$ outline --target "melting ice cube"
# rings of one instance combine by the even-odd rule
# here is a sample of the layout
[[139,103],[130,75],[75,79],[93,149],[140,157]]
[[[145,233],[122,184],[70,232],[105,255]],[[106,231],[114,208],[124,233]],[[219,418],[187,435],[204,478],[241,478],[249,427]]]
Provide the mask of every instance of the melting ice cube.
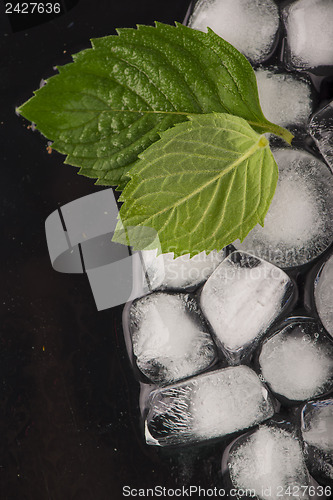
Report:
[[268,58],[274,49],[277,39],[277,35],[279,27],[279,15],[277,5],[271,0],[199,0],[196,4],[195,8],[189,22],[189,26],[196,29],[204,31],[209,27],[220,36],[233,45],[248,58],[255,62],[260,62]]
[[194,299],[187,294],[169,294],[161,292],[157,292],[144,297],[134,302],[129,311],[129,330],[132,340],[132,346],[138,368],[153,382],[160,385],[168,384],[193,375],[209,367],[215,359],[215,348],[205,322]]
[[290,278],[282,270],[271,264],[248,254],[241,252],[234,252],[221,263],[204,285],[200,300],[202,310],[211,325],[216,337],[216,341],[232,362],[239,362],[241,356],[246,353],[265,332],[280,313],[292,294],[292,284]]
[[146,420],[146,439],[148,444],[155,444],[160,446],[198,442],[203,440],[220,437],[255,425],[272,416],[274,412],[272,399],[254,371],[244,366],[230,367],[200,375],[189,380],[155,391],[151,394],[150,407]]
[[196,286],[205,281],[224,258],[226,253],[223,250],[219,252],[213,251],[208,254],[202,252],[191,258],[187,254],[174,259],[173,253],[169,253],[157,255],[157,250],[146,250],[141,253],[148,280],[152,291],[157,288],[166,289],[175,289],[192,287]]
[[312,118],[309,125],[309,129],[310,133],[314,140],[320,152],[333,172],[333,101],[315,113]]
[[302,431],[303,439],[309,444],[329,453],[333,456],[333,399],[326,399],[328,400],[309,402],[303,407],[302,416]]
[[312,91],[310,82],[291,73],[283,72],[277,68],[269,69],[260,68],[255,71],[257,82],[261,107],[266,118],[274,123],[284,126],[292,125],[305,126],[313,108]]
[[333,46],[332,42],[333,34],[333,2],[330,0],[297,0],[283,10],[283,17],[287,33],[287,59],[291,66],[297,69],[302,70],[333,65]]
[[265,500],[299,498],[309,499],[306,488],[309,484],[309,475],[307,471],[302,451],[302,447],[296,436],[285,430],[276,426],[262,425],[253,433],[244,438],[240,437],[231,449],[228,460],[229,473],[234,487],[239,490],[252,490],[259,499]]
[[239,240],[233,242],[236,248],[258,256],[282,268],[287,268],[304,264],[319,256],[331,243],[333,239],[333,175],[325,164],[309,153],[300,150],[284,149],[277,149],[273,153],[279,168],[279,178],[275,194],[271,205],[267,213],[263,227],[258,224],[248,235],[241,244]]
[[315,287],[315,292],[314,292],[317,311],[321,321],[328,332],[333,336],[333,254],[326,262],[321,269],[316,280]]
[[333,341],[326,336],[323,329],[315,320],[307,319],[294,319],[284,328],[265,341],[262,346],[259,358],[259,362],[263,376],[270,388],[277,396],[292,401],[298,401],[310,399],[326,393],[333,389]]
[[306,444],[305,451],[306,462],[311,473],[314,477],[325,482],[328,480],[333,480],[333,398],[325,400],[309,402],[303,407],[301,417],[301,428],[303,438]]

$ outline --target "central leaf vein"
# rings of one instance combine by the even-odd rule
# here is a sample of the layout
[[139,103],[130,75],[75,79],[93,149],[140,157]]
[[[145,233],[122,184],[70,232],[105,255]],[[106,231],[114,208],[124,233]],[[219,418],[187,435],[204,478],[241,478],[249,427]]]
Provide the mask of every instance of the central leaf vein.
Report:
[[[224,177],[234,170],[233,177],[236,172],[236,168],[240,163],[244,161],[256,151],[260,146],[258,145],[259,141],[251,147],[245,154],[241,156],[234,162],[228,167],[219,172],[209,180],[205,184],[201,185],[190,193],[180,199],[172,205],[168,205],[151,216],[144,220],[147,224],[151,219],[159,216],[165,212],[180,205],[184,203],[188,200],[194,197],[199,193],[204,190],[218,179]],[[214,157],[214,161],[219,159]],[[230,188],[227,193],[230,194]],[[227,196],[226,199],[229,197]]]

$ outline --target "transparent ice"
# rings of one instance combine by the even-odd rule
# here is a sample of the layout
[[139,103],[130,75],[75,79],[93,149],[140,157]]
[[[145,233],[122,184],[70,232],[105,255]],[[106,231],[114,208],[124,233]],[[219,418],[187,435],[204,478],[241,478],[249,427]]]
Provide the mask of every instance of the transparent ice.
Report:
[[304,151],[292,149],[275,149],[273,153],[279,168],[279,178],[275,194],[271,205],[267,213],[263,227],[258,224],[248,235],[242,243],[238,240],[233,243],[236,248],[258,256],[282,268],[287,268],[305,264],[321,254],[331,243],[333,239],[333,176],[327,165],[311,154]]
[[[298,439],[292,434],[283,429],[276,427],[263,425],[231,452],[228,461],[230,476],[236,489],[241,490],[254,490],[259,499],[265,500],[290,499],[290,491],[295,494],[291,498],[309,498],[305,490],[301,490],[301,486],[306,487],[309,483],[309,477],[304,460],[301,445]],[[290,486],[289,494],[284,494]]]
[[202,316],[194,299],[187,294],[169,294],[160,292],[148,295],[134,302],[129,311],[130,329],[133,350],[138,368],[153,382],[159,384],[168,384],[193,375],[209,367],[215,359],[215,350],[213,342]]
[[302,413],[302,435],[305,442],[322,450],[329,453],[333,456],[333,399],[329,399],[325,400],[308,403],[305,406]]
[[321,321],[328,333],[329,332],[332,337],[333,335],[333,254],[326,262],[323,266],[319,273],[318,277],[315,284],[315,292],[314,292],[317,311]]
[[320,152],[333,172],[333,101],[315,113],[312,118],[309,125],[309,129],[310,133],[314,140]]
[[301,426],[302,436],[306,444],[305,450],[307,463],[311,473],[315,476],[323,477],[329,480],[333,480],[333,398],[325,400],[309,402],[303,407],[301,417]]
[[205,281],[223,259],[226,253],[223,250],[219,252],[213,251],[208,254],[202,252],[191,258],[188,254],[175,258],[173,253],[169,253],[157,255],[157,250],[146,250],[141,252],[142,257],[148,280],[151,290],[159,288],[164,289],[174,289],[191,287],[196,286]]
[[268,392],[259,379],[255,372],[246,366],[236,366],[222,369],[204,374],[191,379],[153,392],[151,396],[150,408],[145,422],[147,443],[161,446],[179,444],[185,444],[223,436],[255,425],[271,417],[274,412],[273,404]]
[[292,401],[298,401],[310,399],[326,393],[333,389],[333,342],[324,334],[323,330],[317,322],[309,320],[299,321],[295,320],[263,343],[259,359],[262,375],[273,392]]
[[305,126],[312,111],[312,100],[310,83],[304,79],[296,78],[293,74],[279,71],[277,68],[269,69],[260,68],[255,71],[258,87],[260,104],[266,118],[274,123],[284,126],[292,125]]
[[237,49],[254,62],[260,62],[266,59],[270,54],[274,47],[279,26],[279,16],[277,7],[273,0],[199,0],[196,5],[188,26],[205,32],[208,26],[219,35],[237,48]]
[[333,46],[332,42],[333,34],[333,2],[330,0],[298,0],[287,7],[283,12],[283,17],[287,33],[287,44],[290,52],[289,57],[289,62],[294,68],[302,70],[323,66],[328,66],[333,65]]
[[248,350],[252,343],[260,338],[279,314],[290,297],[292,292],[292,284],[290,278],[282,270],[267,262],[243,252],[234,252],[223,261],[206,282],[201,293],[200,302],[202,310],[211,325],[216,337],[216,342],[224,351],[231,361],[238,362],[244,348]]

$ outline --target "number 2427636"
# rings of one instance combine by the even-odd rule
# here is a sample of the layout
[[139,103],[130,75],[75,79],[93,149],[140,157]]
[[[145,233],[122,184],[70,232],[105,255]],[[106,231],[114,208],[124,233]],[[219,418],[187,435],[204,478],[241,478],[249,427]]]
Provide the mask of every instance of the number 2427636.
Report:
[[49,14],[53,13],[57,14],[61,12],[61,8],[60,3],[43,3],[39,2],[37,3],[31,2],[27,3],[23,2],[24,3],[5,3],[5,14],[32,14],[36,13],[41,14]]

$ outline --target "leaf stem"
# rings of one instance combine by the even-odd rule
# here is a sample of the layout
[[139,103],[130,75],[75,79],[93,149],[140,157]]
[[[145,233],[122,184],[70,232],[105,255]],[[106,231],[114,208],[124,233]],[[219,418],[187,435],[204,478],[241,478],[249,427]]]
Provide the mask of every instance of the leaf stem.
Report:
[[266,133],[268,132],[280,137],[281,138],[290,145],[291,145],[294,135],[288,130],[278,125],[268,122],[266,124],[258,123],[251,121],[247,120],[249,124],[262,133]]

